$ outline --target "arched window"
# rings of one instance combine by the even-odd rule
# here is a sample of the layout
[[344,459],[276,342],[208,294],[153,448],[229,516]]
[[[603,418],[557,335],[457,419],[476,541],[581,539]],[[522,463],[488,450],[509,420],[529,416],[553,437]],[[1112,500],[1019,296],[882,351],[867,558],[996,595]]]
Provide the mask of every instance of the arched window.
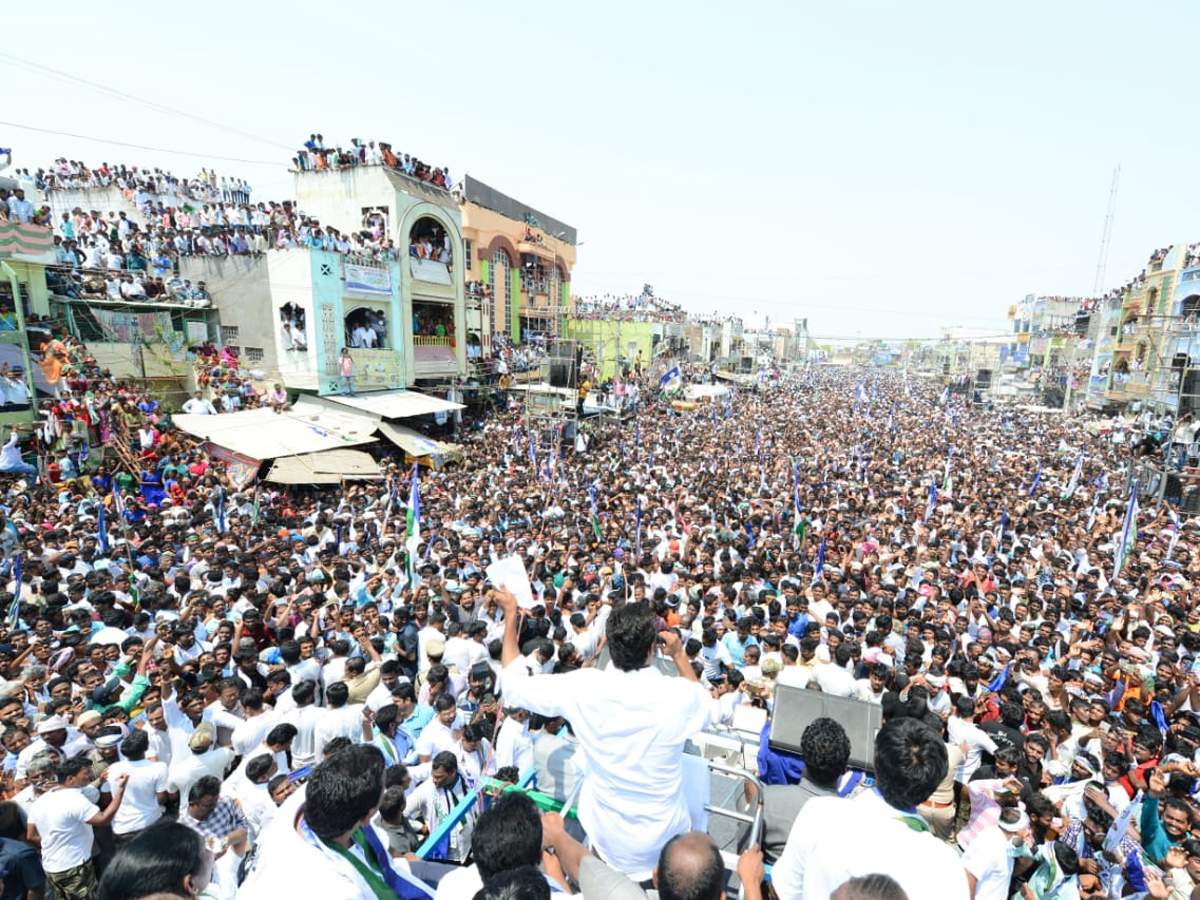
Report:
[[408,251],[410,259],[410,267],[414,278],[421,280],[442,284],[451,284],[450,273],[453,269],[452,244],[450,235],[439,221],[429,216],[424,216],[417,219],[410,230]]
[[493,302],[494,306],[492,320],[493,334],[508,334],[511,316],[511,305],[512,301],[511,280],[509,276],[509,268],[511,263],[505,250],[499,248],[493,253],[492,268]]

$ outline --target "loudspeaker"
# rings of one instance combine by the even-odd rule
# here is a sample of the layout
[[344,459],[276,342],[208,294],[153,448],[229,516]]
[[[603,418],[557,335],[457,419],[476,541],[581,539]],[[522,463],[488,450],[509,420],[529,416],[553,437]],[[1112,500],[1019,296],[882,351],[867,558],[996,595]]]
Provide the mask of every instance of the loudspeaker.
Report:
[[1186,369],[1183,376],[1179,399],[1179,414],[1200,412],[1200,399],[1197,395],[1200,390],[1200,370],[1192,369]]
[[874,745],[876,736],[883,723],[882,709],[880,705],[780,684],[776,689],[774,710],[768,742],[771,748],[799,754],[803,731],[814,719],[824,716],[839,722],[846,731],[851,744],[850,767],[874,771]]
[[551,358],[548,365],[549,371],[549,384],[554,387],[566,388],[573,387],[570,383],[570,374],[571,366],[569,362],[559,360]]

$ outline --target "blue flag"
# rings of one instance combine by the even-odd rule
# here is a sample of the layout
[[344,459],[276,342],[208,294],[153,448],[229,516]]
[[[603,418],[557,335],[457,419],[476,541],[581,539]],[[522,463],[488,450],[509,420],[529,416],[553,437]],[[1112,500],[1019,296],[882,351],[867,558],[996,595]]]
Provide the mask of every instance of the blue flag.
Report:
[[1159,730],[1165,736],[1169,729],[1168,723],[1163,708],[1159,702],[1156,700],[1151,702],[1150,707],[1152,716]]
[[105,504],[102,497],[98,501],[98,538],[102,552],[108,553],[109,547],[106,524],[106,515]]
[[637,501],[635,517],[635,530],[636,534],[635,553],[635,557],[640,560],[641,554],[641,531],[642,509],[640,496]]
[[813,583],[819,581],[823,573],[826,548],[826,537],[823,536],[819,545],[816,563],[814,573]]
[[1011,660],[993,679],[989,684],[987,688],[987,692],[997,693],[1003,689],[1007,682],[1013,662]]
[[225,492],[223,487],[220,487],[215,511],[216,515],[216,523],[218,532],[223,535],[226,531],[225,508]]

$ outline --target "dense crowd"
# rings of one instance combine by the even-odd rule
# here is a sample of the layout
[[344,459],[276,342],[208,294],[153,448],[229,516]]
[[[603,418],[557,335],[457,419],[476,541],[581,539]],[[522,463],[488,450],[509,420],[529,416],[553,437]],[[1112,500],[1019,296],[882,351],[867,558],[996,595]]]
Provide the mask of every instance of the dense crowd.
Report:
[[394,150],[390,143],[351,139],[349,147],[344,148],[339,145],[327,148],[322,134],[311,134],[293,160],[297,171],[321,171],[381,165],[446,191],[451,191],[455,186],[448,168],[430,166],[414,156]]
[[218,176],[216,172],[202,168],[196,176],[190,179],[179,177],[162,169],[103,163],[95,167],[88,167],[84,162],[58,158],[49,169],[40,168],[31,176],[35,186],[47,195],[55,191],[101,188],[113,186],[119,189],[137,206],[165,197],[196,202],[210,202],[249,203],[251,186],[241,179]]
[[[973,405],[944,388],[865,372],[802,371],[774,387],[683,410],[657,399],[624,424],[584,424],[585,441],[551,444],[518,414],[495,417],[465,436],[466,462],[432,474],[385,465],[385,480],[324,488],[234,483],[223,463],[176,429],[159,401],[77,364],[31,446],[13,440],[0,461],[7,492],[0,527],[12,616],[0,636],[0,741],[7,751],[0,833],[7,888],[38,891],[46,879],[63,898],[101,896],[267,897],[302,889],[321,897],[539,897],[555,890],[620,897],[717,898],[726,874],[688,776],[686,744],[702,730],[773,714],[782,691],[818,691],[882,709],[871,787],[849,767],[849,729],[827,717],[806,723],[797,753],[759,743],[766,831],[737,866],[748,897],[758,897],[765,855],[780,899],[1190,896],[1200,872],[1199,812],[1200,712],[1200,531],[1146,496],[1127,525],[1128,448],[1087,438],[1078,421]],[[454,818],[460,801],[533,770],[547,791],[555,770],[578,817],[567,825],[513,793]],[[205,367],[218,385],[237,384],[237,363],[208,348]],[[490,580],[488,567],[511,557],[531,586]],[[431,836],[437,844],[418,861],[409,855]]]

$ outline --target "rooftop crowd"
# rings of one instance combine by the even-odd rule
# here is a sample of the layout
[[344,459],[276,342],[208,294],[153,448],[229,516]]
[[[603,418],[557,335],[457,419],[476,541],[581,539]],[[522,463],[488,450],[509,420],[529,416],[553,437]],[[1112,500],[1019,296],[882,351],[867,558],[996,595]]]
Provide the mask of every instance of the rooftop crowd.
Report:
[[[1127,448],[1086,438],[1079,421],[971,405],[942,387],[882,374],[816,370],[684,412],[659,398],[624,424],[585,424],[588,441],[546,449],[518,413],[494,417],[465,436],[466,463],[433,473],[387,465],[385,480],[320,488],[238,484],[150,398],[81,362],[30,445],[13,438],[0,460],[1,536],[12,616],[0,634],[0,741],[5,749],[0,855],[7,890],[38,893],[47,879],[60,897],[271,897],[301,889],[322,897],[548,897],[551,890],[614,897],[718,898],[725,868],[685,785],[685,744],[703,729],[732,724],[754,709],[771,717],[781,690],[820,691],[882,708],[872,785],[850,770],[847,728],[827,717],[805,723],[798,754],[759,744],[767,830],[737,863],[746,897],[759,897],[765,858],[780,899],[1190,897],[1200,873],[1197,805],[1200,691],[1199,531],[1146,498],[1125,540]],[[576,761],[578,828],[509,791],[458,821],[425,861],[409,856],[465,796],[565,755]],[[533,585],[528,601],[486,576],[489,564],[514,554]],[[205,364],[218,382],[237,377],[237,364],[210,348]],[[680,677],[663,677],[653,659],[669,661]],[[655,395],[658,373],[647,373],[642,395]]]
[[344,148],[340,145],[327,147],[322,134],[311,134],[293,160],[296,170],[301,172],[335,170],[365,166],[383,166],[447,191],[453,190],[455,185],[448,168],[430,166],[414,156],[394,150],[390,143],[351,139],[349,146]]

